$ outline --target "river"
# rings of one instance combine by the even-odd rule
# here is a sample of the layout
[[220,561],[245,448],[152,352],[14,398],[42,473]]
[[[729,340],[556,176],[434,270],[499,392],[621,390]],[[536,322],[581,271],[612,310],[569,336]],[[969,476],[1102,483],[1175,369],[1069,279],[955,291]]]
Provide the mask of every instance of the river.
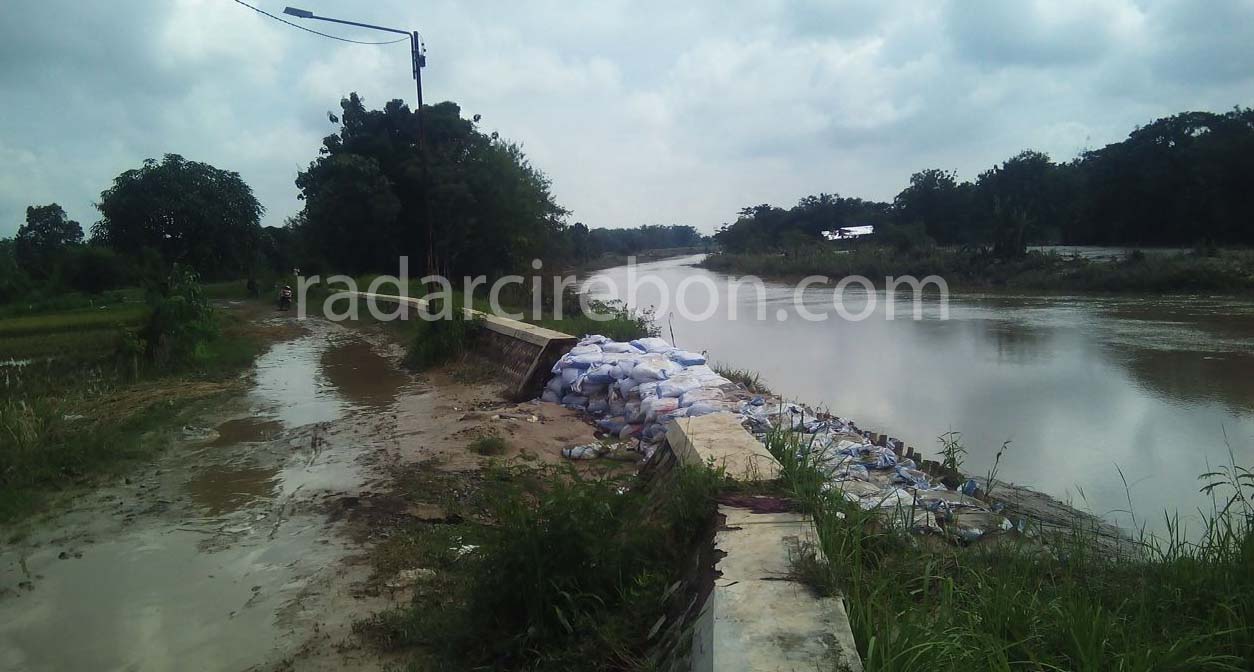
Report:
[[[628,294],[628,267],[607,268],[588,277],[592,295],[625,300],[634,307],[671,306],[655,317],[663,335],[685,349],[707,351],[711,360],[758,371],[776,393],[856,420],[863,428],[888,433],[934,456],[941,433],[958,431],[967,450],[963,471],[985,476],[1005,441],[1011,441],[998,467],[998,477],[1046,492],[1117,523],[1162,532],[1165,512],[1177,512],[1196,529],[1199,509],[1211,511],[1211,500],[1200,493],[1198,475],[1231,461],[1249,467],[1254,458],[1254,300],[1219,296],[1078,296],[963,292],[949,297],[947,320],[936,296],[924,299],[919,320],[912,319],[911,294],[901,291],[893,303],[895,319],[888,320],[884,290],[866,292],[853,285],[843,293],[845,311],[857,315],[871,304],[866,320],[842,320],[833,307],[833,286],[810,286],[795,303],[793,284],[764,283],[765,320],[757,319],[758,293],[744,287],[729,303],[729,276],[695,267],[698,255],[636,265],[639,280],[634,297]],[[680,291],[686,295],[689,317],[674,309]],[[711,316],[696,320],[711,307],[711,296],[719,302]],[[828,318],[818,321],[802,319],[803,312]]]

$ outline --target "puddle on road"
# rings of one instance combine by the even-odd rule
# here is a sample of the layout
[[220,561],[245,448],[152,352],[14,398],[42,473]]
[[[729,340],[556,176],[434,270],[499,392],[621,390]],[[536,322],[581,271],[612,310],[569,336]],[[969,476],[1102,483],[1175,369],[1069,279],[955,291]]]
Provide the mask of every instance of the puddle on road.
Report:
[[322,369],[331,384],[354,404],[370,407],[388,406],[395,401],[397,390],[408,381],[408,377],[400,371],[389,361],[375,353],[371,346],[366,342],[354,340],[326,351],[321,358]]
[[207,445],[214,446],[231,446],[244,443],[255,443],[271,441],[283,428],[283,423],[277,420],[263,417],[245,417],[226,421],[215,428],[219,436]]
[[255,503],[272,499],[278,487],[277,478],[278,470],[273,468],[249,467],[235,467],[214,465],[199,471],[187,484],[188,493],[193,501],[206,508],[212,516],[235,511]]
[[[314,323],[310,335],[274,346],[256,362],[255,385],[246,398],[254,415],[221,423],[212,451],[167,455],[160,468],[169,472],[186,471],[180,488],[159,496],[192,503],[181,516],[140,513],[132,525],[117,532],[120,512],[150,506],[154,500],[135,486],[119,495],[126,505],[87,514],[83,526],[96,543],[48,542],[37,547],[0,550],[0,670],[237,670],[273,660],[298,643],[279,622],[277,614],[348,552],[317,514],[292,514],[286,504],[295,492],[308,497],[321,490],[350,491],[364,479],[357,458],[374,437],[351,430],[343,438],[304,425],[387,409],[408,379],[363,342],[346,337],[325,323]],[[76,527],[49,530],[49,534],[74,538]],[[115,530],[96,535],[90,528]]]

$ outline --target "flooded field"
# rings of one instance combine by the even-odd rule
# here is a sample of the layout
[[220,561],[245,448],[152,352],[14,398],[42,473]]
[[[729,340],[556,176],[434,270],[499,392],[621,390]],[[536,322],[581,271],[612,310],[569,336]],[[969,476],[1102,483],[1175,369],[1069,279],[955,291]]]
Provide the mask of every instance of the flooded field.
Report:
[[171,448],[155,463],[122,481],[81,496],[66,512],[37,526],[30,537],[6,545],[0,553],[0,670],[242,670],[280,661],[315,631],[345,629],[358,614],[330,584],[349,548],[325,515],[343,500],[351,501],[371,476],[371,460],[386,435],[374,430],[389,419],[394,400],[411,382],[371,346],[344,328],[311,319],[304,336],[275,345],[257,361],[250,393],[215,410],[203,426],[184,426]]

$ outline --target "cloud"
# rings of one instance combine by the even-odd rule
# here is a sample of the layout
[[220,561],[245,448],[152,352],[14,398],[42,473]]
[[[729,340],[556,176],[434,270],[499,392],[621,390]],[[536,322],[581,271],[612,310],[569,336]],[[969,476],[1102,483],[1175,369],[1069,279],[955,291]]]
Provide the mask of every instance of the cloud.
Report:
[[[941,3],[732,0],[725,2],[488,3],[307,0],[318,13],[419,29],[430,48],[423,82],[427,101],[456,100],[467,114],[482,114],[482,127],[522,143],[535,165],[548,172],[560,202],[591,226],[628,226],[652,222],[689,223],[709,232],[746,204],[788,204],[819,190],[889,200],[917,169],[940,166],[968,178],[1022,149],[1040,149],[1060,160],[1123,137],[1136,125],[1185,109],[1224,110],[1251,103],[1251,75],[1245,64],[1254,58],[1254,2],[1227,0],[1198,7],[1182,0],[1121,0]],[[414,104],[406,44],[366,46],[334,42],[283,25],[228,0],[127,0],[110,4],[50,0],[10,7],[0,28],[0,87],[8,107],[0,119],[0,236],[13,234],[29,204],[57,201],[86,226],[98,219],[92,204],[118,173],[169,151],[242,173],[267,209],[265,224],[277,225],[301,207],[293,181],[334,127],[324,115],[352,90],[377,107],[394,97]],[[318,23],[315,28],[358,39],[388,39],[384,34]],[[283,0],[256,0],[269,11],[281,13]]]

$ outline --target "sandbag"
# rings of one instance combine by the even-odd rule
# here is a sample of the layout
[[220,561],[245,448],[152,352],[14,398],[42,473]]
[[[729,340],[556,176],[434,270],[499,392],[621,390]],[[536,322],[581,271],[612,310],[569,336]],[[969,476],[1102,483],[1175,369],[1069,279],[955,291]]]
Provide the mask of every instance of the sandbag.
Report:
[[668,353],[668,357],[673,361],[686,366],[704,365],[706,362],[706,358],[703,354],[687,351],[679,350],[675,350]]
[[541,401],[548,403],[553,403],[555,404],[560,403],[561,399],[558,392],[556,392],[551,389],[546,389],[541,396]]
[[651,353],[666,352],[674,348],[663,339],[656,337],[648,337],[631,341],[630,344],[642,351]]
[[679,408],[678,399],[673,397],[659,397],[648,399],[642,402],[642,408],[645,413],[645,418],[646,422],[655,422],[658,416],[677,410]]
[[681,373],[661,382],[658,387],[658,395],[662,397],[680,397],[685,393],[702,387],[700,381],[694,377]]
[[723,393],[718,389],[702,387],[698,387],[682,394],[680,398],[680,407],[690,407],[695,403],[701,401],[711,401],[723,399]]
[[561,402],[564,406],[581,410],[587,406],[589,400],[588,397],[582,395],[571,393],[562,397]]

